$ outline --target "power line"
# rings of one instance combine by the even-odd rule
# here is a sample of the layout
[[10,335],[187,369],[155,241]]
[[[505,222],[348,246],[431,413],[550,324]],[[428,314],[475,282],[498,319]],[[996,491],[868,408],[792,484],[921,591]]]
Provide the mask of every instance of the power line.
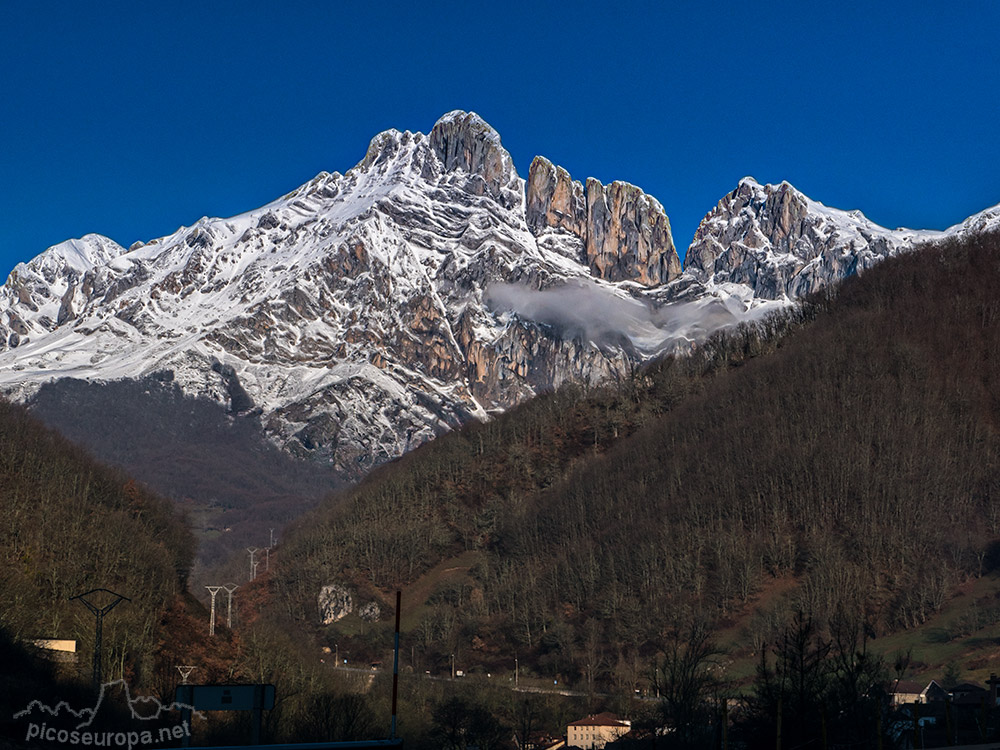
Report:
[[178,665],[176,667],[180,673],[182,677],[182,684],[188,684],[187,681],[190,674],[198,667],[187,665]]
[[211,595],[210,629],[210,636],[214,636],[215,632],[216,596],[219,591],[223,589],[223,586],[206,586]]
[[[88,591],[70,598],[70,600],[79,600],[96,616],[95,640],[93,662],[93,682],[96,689],[102,684],[102,671],[101,666],[103,631],[103,617],[122,601],[132,602],[129,598],[104,588],[99,588]],[[86,597],[103,592],[115,597],[112,602],[102,607],[87,600]]]
[[250,581],[254,580],[256,576],[256,570],[257,564],[254,559],[255,555],[261,549],[254,547],[248,547],[247,550],[250,554]]
[[228,595],[227,625],[227,628],[232,629],[232,600],[234,591],[239,587],[235,584],[229,583],[223,587],[226,591]]

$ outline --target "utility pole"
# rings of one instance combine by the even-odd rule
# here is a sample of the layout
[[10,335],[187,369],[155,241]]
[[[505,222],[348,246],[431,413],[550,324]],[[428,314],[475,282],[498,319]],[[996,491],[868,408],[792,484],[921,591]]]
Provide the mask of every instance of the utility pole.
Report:
[[516,654],[515,655],[515,676],[514,674],[515,690],[518,686],[518,658]]
[[210,627],[209,633],[211,637],[215,635],[216,594],[224,587],[221,586],[206,586],[211,595]]
[[250,581],[254,580],[256,575],[256,570],[257,564],[254,559],[255,555],[259,550],[259,548],[253,547],[246,548],[250,555]]
[[[98,688],[102,683],[101,664],[103,617],[122,601],[132,602],[129,598],[104,588],[96,589],[74,596],[70,600],[80,600],[95,616],[96,620],[94,654],[93,659],[93,679],[94,687]],[[96,603],[88,601],[86,597],[91,596],[103,592],[115,597],[112,602],[100,608]]]
[[391,706],[391,715],[390,740],[394,740],[396,735],[397,717],[398,671],[399,661],[399,650],[401,607],[401,591],[397,589],[396,596],[395,620],[393,663],[393,676]]
[[455,656],[453,652],[451,655],[451,679],[454,680],[455,678]]
[[228,597],[227,624],[228,629],[232,630],[232,605],[233,593],[239,587],[235,584],[229,583],[222,587],[226,590]]

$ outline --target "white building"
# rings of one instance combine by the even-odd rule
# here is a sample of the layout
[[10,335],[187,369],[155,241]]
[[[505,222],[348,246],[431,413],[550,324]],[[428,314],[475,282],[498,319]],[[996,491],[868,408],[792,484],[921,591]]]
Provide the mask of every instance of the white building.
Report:
[[567,726],[567,746],[580,748],[584,750],[599,750],[604,747],[606,743],[613,741],[630,731],[630,721],[620,719],[610,712],[602,712],[571,723]]

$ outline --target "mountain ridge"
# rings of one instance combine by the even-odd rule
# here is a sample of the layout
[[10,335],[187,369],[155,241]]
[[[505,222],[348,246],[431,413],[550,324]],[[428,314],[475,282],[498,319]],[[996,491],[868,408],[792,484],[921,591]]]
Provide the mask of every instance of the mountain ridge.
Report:
[[[786,184],[766,187],[746,178],[705,217],[681,267],[664,206],[629,182],[578,181],[542,156],[533,160],[527,180],[520,177],[496,130],[476,114],[455,110],[441,117],[426,135],[391,129],[375,135],[359,164],[346,172],[324,172],[273,202],[227,219],[206,217],[167,236],[126,248],[96,234],[58,244],[13,270],[0,292],[0,389],[16,400],[28,400],[43,382],[68,377],[107,381],[169,371],[185,394],[212,399],[235,413],[258,413],[268,438],[295,456],[329,463],[349,480],[470,419],[482,419],[569,380],[584,382],[621,379],[652,357],[684,349],[720,328],[753,319],[916,243],[917,232],[906,242],[860,215],[827,208]],[[984,226],[996,217],[983,211]]]
[[[495,280],[538,288],[570,278],[590,278],[585,264],[539,248],[525,222],[523,184],[496,132],[474,113],[452,112],[437,121],[429,136],[391,130],[376,135],[359,165],[344,174],[324,172],[274,202],[229,219],[203,219],[168,236],[128,249],[94,236],[90,241],[106,251],[85,261],[48,267],[75,246],[56,246],[40,258],[17,267],[0,293],[0,379],[6,392],[19,400],[29,397],[39,383],[54,378],[115,379],[171,370],[184,391],[235,406],[231,393],[237,387],[248,393],[247,407],[261,409],[269,436],[293,453],[328,460],[352,478],[449,428],[507,406],[570,377],[597,380],[627,371],[628,353],[549,335],[545,328],[507,312],[486,309],[484,291]],[[607,283],[602,291],[627,299],[628,292]]]
[[786,181],[776,184],[761,184],[748,175],[708,213],[699,226],[685,256],[684,270],[705,281],[750,284],[757,295],[770,299],[802,297],[854,273],[862,272],[883,258],[913,249],[919,244],[939,241],[968,232],[985,232],[1000,225],[1000,205],[988,208],[944,230],[887,229],[871,221],[861,211],[832,208],[810,198]]
[[[648,663],[676,628],[694,621],[726,636],[746,678],[796,610],[827,626],[850,618],[880,639],[896,632],[907,646],[916,627],[929,635],[913,653],[955,654],[933,649],[928,626],[948,605],[964,613],[954,632],[969,636],[997,618],[980,615],[978,607],[995,607],[997,510],[994,468],[1000,460],[996,400],[998,306],[993,293],[1000,273],[1000,231],[982,235],[959,235],[898,257],[761,323],[712,337],[691,355],[654,362],[623,387],[591,390],[565,388],[522,405],[487,424],[470,426],[422,447],[304,515],[286,531],[273,585],[298,628],[342,649],[362,647],[354,619],[332,626],[321,618],[316,599],[325,586],[341,586],[363,603],[408,586],[423,593],[404,625],[416,642],[421,666],[446,670],[453,652],[484,671],[505,670],[514,651],[540,675],[579,685],[617,681],[622,663]],[[992,653],[992,633],[966,642],[984,672]],[[975,603],[954,594],[973,579],[984,583]],[[389,545],[371,544],[372,527]]]

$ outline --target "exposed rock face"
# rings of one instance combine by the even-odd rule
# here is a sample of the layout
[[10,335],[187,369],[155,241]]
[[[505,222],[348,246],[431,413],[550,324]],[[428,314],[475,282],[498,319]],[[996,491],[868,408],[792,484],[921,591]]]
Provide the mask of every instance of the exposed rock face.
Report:
[[[681,346],[864,268],[891,253],[945,233],[884,230],[857,213],[826,208],[785,184],[770,187],[746,179],[702,221],[681,276],[666,214],[656,200],[624,182],[582,184],[544,158],[535,158],[525,185],[494,130],[473,113],[452,112],[435,124],[429,135],[389,130],[373,138],[362,161],[344,174],[326,172],[266,206],[229,219],[203,219],[168,236],[126,249],[97,234],[61,243],[15,269],[0,291],[0,391],[26,400],[46,381],[66,377],[94,380],[136,379],[170,369],[184,394],[206,397],[259,418],[267,437],[294,455],[330,464],[350,480],[451,428],[503,409],[568,380],[593,382],[627,376],[637,362]],[[997,210],[974,217],[951,232],[980,230],[1000,223]],[[505,307],[491,303],[490,288],[507,288]]]
[[582,183],[573,180],[567,171],[541,156],[536,156],[531,163],[526,189],[526,220],[529,228],[536,237],[542,235],[546,229],[563,229],[584,241],[587,235],[587,202]]
[[587,195],[588,231],[586,245],[588,260],[595,275],[613,281],[636,280],[648,286],[655,286],[670,281],[681,274],[680,262],[673,244],[669,222],[660,203],[632,185],[617,181],[605,187],[598,181],[592,178],[587,180]]
[[331,624],[340,620],[353,612],[353,602],[350,592],[343,586],[336,584],[330,584],[322,587],[318,596],[318,605],[320,622],[325,625]]
[[469,176],[468,189],[476,195],[488,195],[508,206],[521,202],[521,186],[510,155],[502,146],[499,134],[476,114],[459,111],[454,111],[443,116],[433,127],[429,136],[429,141],[444,170],[448,172],[462,172]]
[[[96,234],[56,246],[16,269],[0,292],[0,388],[15,398],[28,398],[41,382],[62,376],[89,379],[139,378],[159,370],[172,370],[183,393],[213,398],[234,413],[258,412],[268,437],[297,456],[330,463],[350,480],[437,435],[570,379],[594,382],[623,375],[644,354],[535,323],[513,310],[495,310],[486,305],[486,289],[498,282],[517,284],[529,293],[581,278],[600,280],[608,297],[624,300],[638,293],[636,283],[614,286],[617,280],[651,285],[666,278],[662,258],[676,257],[660,204],[623,183],[594,188],[592,212],[579,185],[562,172],[551,194],[541,198],[546,216],[565,210],[567,219],[541,241],[529,230],[528,214],[538,229],[546,223],[525,208],[525,188],[495,130],[473,113],[452,112],[438,120],[428,135],[388,130],[373,138],[361,162],[345,174],[325,172],[277,201],[231,219],[203,219],[168,236],[125,249]],[[596,249],[589,257],[583,239]]]
[[374,601],[371,601],[360,607],[358,613],[359,617],[364,621],[369,622],[376,622],[380,619],[381,613],[381,609],[378,603]]
[[757,297],[769,299],[798,298],[870,267],[885,257],[911,249],[918,244],[972,229],[975,222],[995,212],[985,212],[943,232],[901,229],[890,230],[873,223],[859,211],[846,211],[830,208],[810,199],[786,182],[776,185],[761,185],[751,178],[745,178],[701,222],[685,258],[685,270],[701,281],[749,285]]
[[529,228],[540,239],[550,235],[562,236],[571,249],[578,248],[578,259],[588,265],[594,276],[611,281],[636,281],[650,288],[672,281],[681,274],[681,265],[673,243],[669,221],[660,203],[633,185],[617,181],[605,186],[595,179],[588,178],[585,189],[580,182],[571,180],[569,173],[540,156],[532,161],[526,188],[526,217]]

